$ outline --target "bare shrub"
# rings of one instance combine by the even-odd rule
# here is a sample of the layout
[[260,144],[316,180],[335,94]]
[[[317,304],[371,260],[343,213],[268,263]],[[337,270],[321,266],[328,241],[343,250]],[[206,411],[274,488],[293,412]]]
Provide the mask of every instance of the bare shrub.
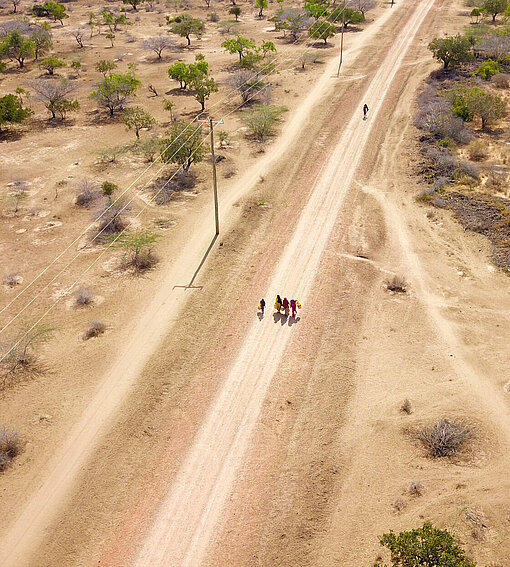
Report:
[[400,407],[400,411],[408,415],[412,414],[415,411],[411,402],[407,397],[402,403]]
[[74,294],[75,298],[75,302],[77,306],[87,306],[92,304],[94,299],[94,295],[95,295],[93,291],[83,286],[79,287]]
[[82,207],[87,207],[91,205],[99,196],[98,185],[94,180],[87,179],[83,179],[78,182],[76,189],[77,193],[75,200],[75,205]]
[[174,193],[185,191],[190,191],[195,188],[197,182],[197,178],[194,172],[190,171],[184,172],[186,171],[179,170],[179,171],[170,173],[170,176],[163,176],[154,181],[151,188],[156,204],[161,205],[165,205],[171,200]]
[[510,75],[505,73],[498,73],[491,78],[491,82],[496,88],[505,89],[510,87]]
[[207,20],[212,22],[215,23],[219,22],[220,19],[217,13],[215,12],[208,14]]
[[94,239],[99,242],[104,242],[110,239],[112,236],[121,232],[127,227],[127,223],[122,215],[126,208],[119,203],[117,204],[109,205],[102,210]]
[[424,153],[436,175],[443,177],[452,178],[456,169],[458,168],[458,159],[445,148],[433,147],[428,147]]
[[89,326],[86,330],[83,335],[83,340],[88,340],[88,339],[97,337],[103,334],[107,329],[107,325],[99,320],[93,320]]
[[410,495],[415,496],[422,496],[423,494],[423,485],[418,481],[411,481],[409,485],[409,489],[408,490]]
[[473,140],[469,145],[468,152],[469,158],[474,161],[481,161],[486,160],[488,156],[487,145],[481,140]]
[[415,119],[416,125],[420,128],[426,130],[436,137],[442,139],[451,139],[462,144],[467,143],[472,137],[472,133],[466,128],[462,119],[454,115],[451,110],[449,103],[442,99],[436,98],[436,100],[424,103]]
[[402,511],[406,506],[407,505],[405,501],[403,499],[399,498],[393,502],[393,508],[398,512]]
[[459,160],[458,165],[454,173],[454,176],[456,179],[463,176],[466,176],[476,181],[479,179],[479,169],[477,165],[468,161],[464,160]]
[[22,280],[22,278],[16,273],[12,273],[8,274],[5,274],[3,278],[3,283],[9,287],[13,287],[20,284]]
[[3,472],[9,465],[14,458],[21,453],[23,449],[23,445],[17,432],[3,428],[5,429],[0,430],[0,472]]
[[407,283],[403,276],[395,275],[392,279],[387,281],[386,284],[387,290],[398,293],[406,293],[408,284]]
[[228,179],[229,178],[233,177],[237,172],[235,168],[236,167],[230,166],[226,168],[223,174],[224,177]]
[[431,426],[425,427],[419,432],[418,438],[425,446],[430,456],[435,458],[450,457],[455,456],[463,443],[470,437],[470,433],[468,429],[460,424],[453,423],[447,420],[443,419]]
[[142,273],[150,270],[159,262],[159,258],[151,252],[142,252],[130,259],[127,265],[132,268],[137,272]]

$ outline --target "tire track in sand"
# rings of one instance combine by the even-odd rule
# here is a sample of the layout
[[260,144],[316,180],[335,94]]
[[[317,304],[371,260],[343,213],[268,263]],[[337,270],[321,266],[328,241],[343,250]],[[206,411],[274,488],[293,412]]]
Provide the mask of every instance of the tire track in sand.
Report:
[[[217,528],[237,471],[249,442],[267,391],[290,337],[291,328],[267,316],[263,321],[255,320],[233,365],[165,499],[143,544],[134,563],[135,567],[197,567],[203,562],[209,545]],[[363,102],[367,102],[371,108],[369,120],[363,123],[360,115],[352,116],[329,161],[324,167],[301,217],[291,240],[286,247],[266,293],[270,305],[275,294],[284,291],[286,295],[300,298],[305,304],[316,274],[321,255],[328,241],[344,197],[351,184],[385,96],[420,26],[435,0],[425,0],[418,5],[402,31],[396,38],[389,52],[365,93]]]

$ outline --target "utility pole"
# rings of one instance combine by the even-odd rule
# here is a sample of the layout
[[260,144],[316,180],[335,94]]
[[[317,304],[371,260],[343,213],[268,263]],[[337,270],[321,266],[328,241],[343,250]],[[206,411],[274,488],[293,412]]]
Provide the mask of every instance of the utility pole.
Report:
[[220,231],[219,226],[219,209],[218,196],[217,183],[216,164],[214,148],[214,124],[224,124],[223,120],[219,121],[213,121],[211,117],[207,120],[203,120],[197,119],[197,122],[205,123],[209,123],[210,129],[210,138],[211,154],[213,174],[213,195],[214,201],[215,223],[215,234],[218,235]]
[[341,38],[340,57],[338,69],[337,74],[337,79],[339,76],[341,67],[343,60],[343,51],[344,39],[345,17],[345,0],[343,0],[342,17]]

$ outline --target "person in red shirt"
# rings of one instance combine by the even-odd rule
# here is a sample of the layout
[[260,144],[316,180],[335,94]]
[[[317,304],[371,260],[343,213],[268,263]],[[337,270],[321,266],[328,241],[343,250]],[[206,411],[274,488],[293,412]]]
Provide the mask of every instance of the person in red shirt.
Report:
[[285,297],[283,300],[283,301],[282,305],[284,309],[285,315],[286,316],[288,317],[289,313],[289,302],[287,298]]

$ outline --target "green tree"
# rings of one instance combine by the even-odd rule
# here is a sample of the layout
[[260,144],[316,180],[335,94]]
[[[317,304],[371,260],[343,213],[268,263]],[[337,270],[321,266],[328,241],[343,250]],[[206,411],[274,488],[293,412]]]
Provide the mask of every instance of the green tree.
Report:
[[468,38],[458,34],[459,35],[443,38],[436,38],[431,41],[428,46],[429,50],[433,53],[433,57],[438,60],[443,62],[444,68],[445,70],[459,65],[463,62],[473,60],[472,45]]
[[110,116],[114,116],[115,110],[123,109],[129,97],[135,94],[139,86],[141,86],[141,82],[136,75],[133,70],[129,70],[128,72],[108,75],[98,84],[96,89],[89,96],[97,101],[99,105],[109,109]]
[[138,11],[137,10],[138,5],[139,5],[145,1],[146,0],[122,0],[124,4],[128,4],[131,5],[134,11]]
[[126,109],[122,115],[121,119],[128,129],[129,130],[134,129],[136,137],[139,138],[140,137],[139,133],[140,129],[149,128],[156,122],[154,117],[148,113],[141,107],[134,107]]
[[190,37],[192,34],[200,36],[205,30],[205,24],[203,21],[193,17],[190,14],[185,13],[173,18],[167,17],[167,23],[171,26],[170,31],[175,34],[186,38],[188,47],[191,43],[191,39]]
[[33,113],[32,110],[23,107],[19,97],[13,94],[9,94],[0,98],[0,132],[2,132],[2,128],[4,125],[21,123]]
[[237,53],[239,56],[239,61],[241,61],[245,54],[256,47],[254,40],[245,38],[241,36],[237,36],[237,37],[224,41],[221,45],[226,51],[232,54]]
[[174,113],[175,104],[174,102],[166,99],[164,99],[163,104],[164,110],[169,112],[170,114],[170,120],[172,121],[174,120],[174,116],[173,111]]
[[329,13],[326,6],[319,2],[315,2],[309,1],[304,4],[304,8],[308,14],[316,20],[322,17],[328,17]]
[[506,8],[508,4],[508,0],[486,0],[482,6],[482,10],[486,13],[492,16],[492,22],[495,23],[497,15],[501,13],[504,13]]
[[96,71],[102,73],[105,78],[109,74],[117,67],[116,63],[112,61],[103,59],[96,62],[95,67]]
[[343,22],[344,28],[347,28],[351,24],[359,24],[365,21],[365,17],[363,13],[350,8],[337,7],[332,10],[329,16],[329,21],[334,23]]
[[157,259],[152,254],[152,246],[161,236],[146,229],[140,229],[134,232],[124,232],[118,235],[114,235],[112,238],[114,245],[126,251],[129,256],[128,265],[138,271],[144,271],[150,269],[157,263]]
[[205,102],[213,92],[218,92],[218,87],[216,83],[213,78],[201,75],[191,80],[190,86],[195,92],[195,97],[197,101],[201,104],[201,110],[204,111],[205,109]]
[[116,35],[113,33],[107,33],[105,36],[106,38],[110,40],[111,45],[112,49],[114,46],[114,42]]
[[60,21],[61,25],[63,25],[63,20],[69,17],[66,12],[66,9],[64,5],[54,1],[55,0],[48,0],[42,5],[34,4],[32,11],[33,14],[38,17],[47,17],[52,16],[55,21]]
[[8,58],[11,60],[15,60],[18,62],[19,68],[23,68],[26,59],[35,55],[35,43],[24,35],[20,30],[15,29],[5,35],[0,45],[0,58]]
[[46,22],[37,29],[30,34],[30,40],[34,42],[34,49],[35,59],[37,60],[39,56],[50,50],[53,47],[52,40],[51,26]]
[[188,66],[184,62],[178,61],[171,66],[168,70],[168,74],[170,78],[174,80],[179,81],[181,90],[185,90],[189,79],[189,70]]
[[[402,532],[397,535],[392,531],[383,535],[379,538],[380,544],[388,549],[391,554],[391,566],[396,567],[475,567],[475,563],[468,561],[462,548],[456,544],[452,535],[446,530],[435,529],[430,523],[424,523],[421,528]],[[378,562],[374,567],[383,567]]]
[[104,181],[101,186],[101,193],[106,197],[107,197],[109,203],[111,204],[113,195],[118,189],[118,187],[115,183],[107,181]]
[[482,123],[482,129],[500,119],[504,117],[506,113],[506,104],[502,99],[495,95],[491,95],[476,87],[475,87],[468,92],[466,97],[468,109],[469,109],[470,113],[480,118]]
[[238,21],[238,17],[239,17],[241,13],[241,9],[239,6],[235,5],[230,8],[229,13],[235,16],[235,21]]
[[71,64],[71,68],[75,71],[76,75],[77,78],[78,76],[79,78],[82,67],[82,63],[80,61],[76,60],[73,60]]
[[263,17],[263,9],[267,9],[268,7],[268,0],[256,0],[255,5],[259,10],[258,17],[261,18]]
[[169,132],[169,137],[161,140],[161,160],[166,163],[175,163],[182,167],[183,171],[188,171],[192,164],[202,161],[205,153],[201,126],[180,121],[176,121],[172,125]]
[[308,29],[308,35],[315,39],[320,39],[324,40],[325,45],[329,37],[333,37],[336,33],[336,27],[332,24],[328,22],[324,21],[315,21]]
[[55,69],[61,68],[66,66],[68,64],[54,56],[50,56],[39,63],[39,67],[43,69],[47,70],[49,75],[54,75]]
[[277,125],[281,119],[282,114],[288,109],[284,106],[266,105],[258,105],[253,108],[243,112],[242,120],[248,127],[252,135],[259,141],[263,141],[268,137],[274,134]]
[[471,17],[475,24],[478,24],[481,16],[482,16],[483,12],[480,8],[474,7],[470,13],[470,17]]

